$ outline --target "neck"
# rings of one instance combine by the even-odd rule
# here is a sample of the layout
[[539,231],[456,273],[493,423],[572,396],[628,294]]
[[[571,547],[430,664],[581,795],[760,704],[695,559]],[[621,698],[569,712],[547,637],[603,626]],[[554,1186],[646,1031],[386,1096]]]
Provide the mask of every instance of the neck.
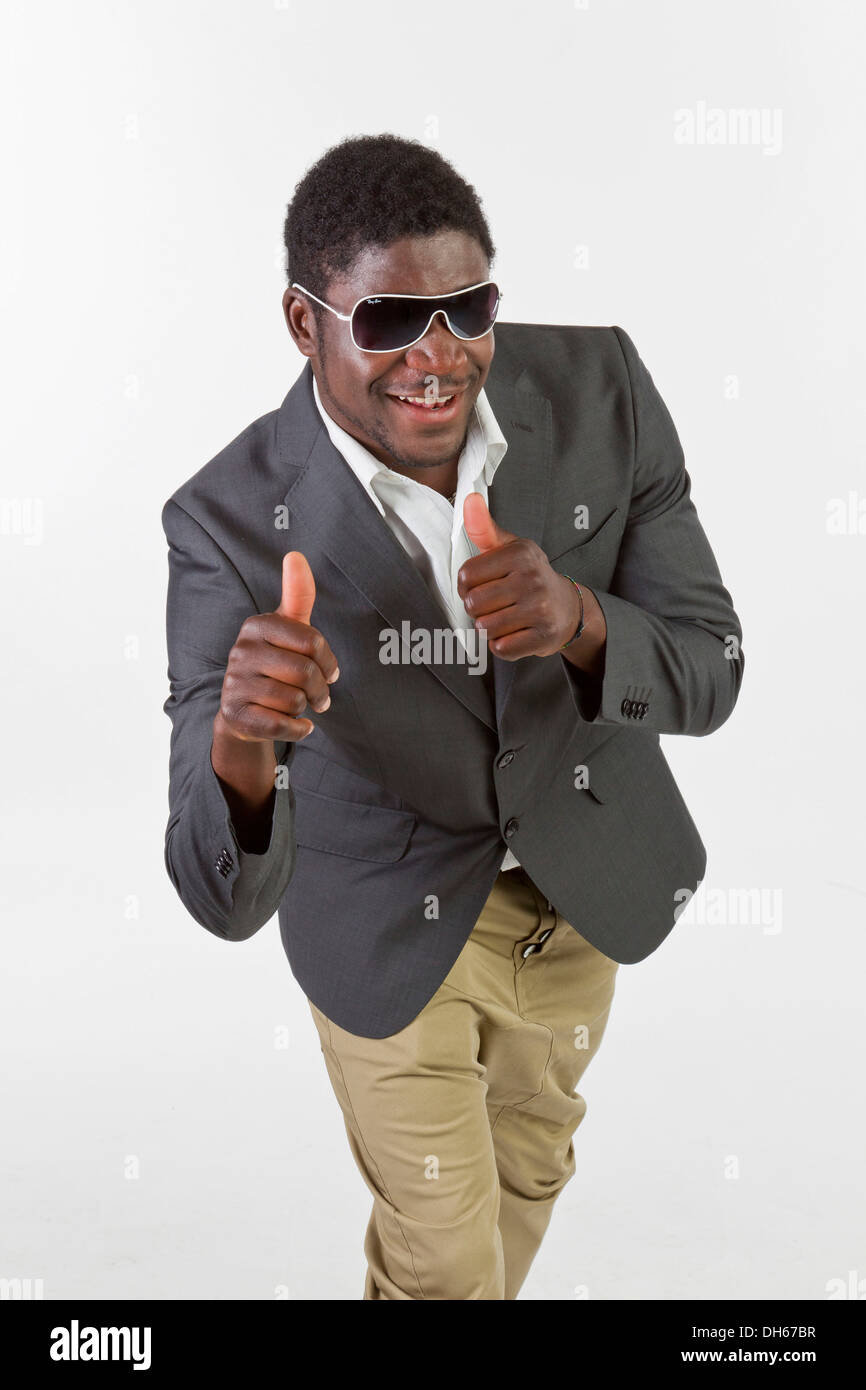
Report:
[[456,490],[458,481],[458,463],[456,459],[445,464],[427,468],[417,468],[409,467],[397,462],[390,464],[392,471],[398,472],[430,487],[446,498],[450,498]]

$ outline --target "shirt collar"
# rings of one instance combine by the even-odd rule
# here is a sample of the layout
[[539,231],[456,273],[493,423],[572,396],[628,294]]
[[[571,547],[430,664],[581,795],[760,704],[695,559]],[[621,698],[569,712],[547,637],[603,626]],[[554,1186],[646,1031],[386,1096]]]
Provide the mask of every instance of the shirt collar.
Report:
[[[464,470],[469,472],[469,491],[482,475],[488,488],[509,445],[500,429],[483,388],[477,397],[470,421],[466,442],[457,465],[461,481]],[[393,472],[376,458],[365,446],[336,423],[323,406],[313,373],[313,391],[316,404],[332,443],[366,485],[378,508],[384,515],[384,511],[372,485],[374,479],[381,475],[393,477]]]

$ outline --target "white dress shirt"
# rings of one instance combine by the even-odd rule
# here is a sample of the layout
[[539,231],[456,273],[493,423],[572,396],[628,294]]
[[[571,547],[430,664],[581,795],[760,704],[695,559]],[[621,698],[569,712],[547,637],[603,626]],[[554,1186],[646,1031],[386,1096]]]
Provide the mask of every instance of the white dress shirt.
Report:
[[[457,592],[457,575],[465,560],[478,552],[466,534],[462,520],[464,499],[474,490],[487,500],[488,488],[508,447],[483,390],[479,392],[470,420],[466,442],[458,461],[457,491],[454,505],[432,488],[383,465],[365,446],[338,425],[323,407],[314,376],[313,385],[314,398],[332,443],[361,483],[389,527],[419,571],[459,639],[462,633],[474,630],[474,624]],[[501,869],[517,868],[519,862],[511,850],[506,850]]]

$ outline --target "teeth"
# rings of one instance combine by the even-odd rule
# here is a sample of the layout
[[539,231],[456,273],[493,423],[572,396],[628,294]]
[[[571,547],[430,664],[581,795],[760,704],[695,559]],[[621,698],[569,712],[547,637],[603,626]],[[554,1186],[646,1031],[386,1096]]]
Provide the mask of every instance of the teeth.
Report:
[[425,397],[407,396],[398,396],[399,400],[430,408],[434,408],[438,405],[443,405],[451,400],[453,396],[442,397],[435,401],[428,402]]

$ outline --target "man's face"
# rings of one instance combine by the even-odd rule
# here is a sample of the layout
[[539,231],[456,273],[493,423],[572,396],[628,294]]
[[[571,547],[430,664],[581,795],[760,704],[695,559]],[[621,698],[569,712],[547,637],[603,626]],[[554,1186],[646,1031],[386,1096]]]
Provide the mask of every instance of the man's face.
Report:
[[[303,354],[310,357],[320,395],[327,412],[382,463],[404,470],[425,470],[455,463],[464,445],[474,404],[487,377],[494,352],[493,334],[465,343],[450,332],[440,312],[422,339],[408,348],[391,353],[367,353],[353,346],[349,324],[320,308],[320,324],[315,323],[308,300],[291,288],[284,293],[283,304],[290,332]],[[489,267],[480,243],[464,232],[445,230],[427,237],[407,237],[385,248],[368,246],[358,257],[348,273],[332,279],[321,297],[340,312],[348,314],[358,299],[380,293],[443,295],[488,280]],[[432,411],[399,402],[398,396],[425,396],[433,376],[436,397],[455,397],[448,405]]]

